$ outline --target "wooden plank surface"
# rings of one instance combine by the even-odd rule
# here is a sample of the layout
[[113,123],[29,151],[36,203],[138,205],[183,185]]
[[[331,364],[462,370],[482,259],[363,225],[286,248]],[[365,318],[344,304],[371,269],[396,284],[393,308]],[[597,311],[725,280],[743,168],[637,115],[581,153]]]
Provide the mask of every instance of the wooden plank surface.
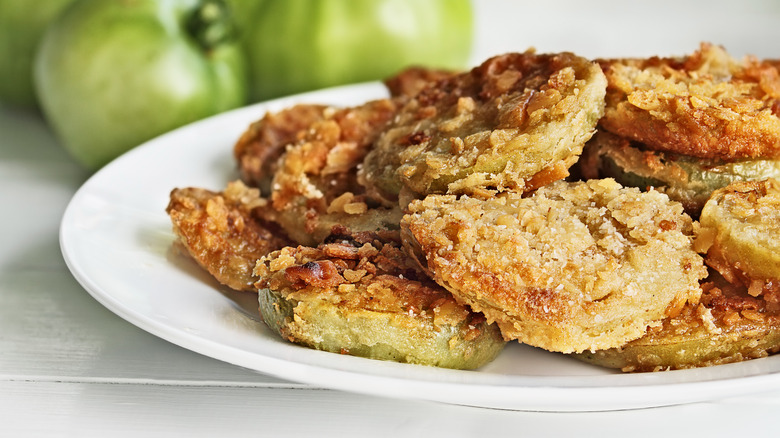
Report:
[[536,437],[576,436],[583,437],[627,436],[634,438],[725,436],[777,437],[777,432],[771,424],[780,406],[780,392],[717,402],[651,409],[610,412],[575,413],[544,413],[504,411],[355,395],[331,390],[124,384],[68,382],[34,382],[0,381],[0,431],[7,437],[52,436],[149,437],[443,437],[521,436]]
[[301,386],[212,359],[171,344],[144,331],[121,319],[103,307],[83,290],[64,267],[57,270],[40,271],[28,270],[3,274],[0,280],[0,378],[70,381],[102,381],[141,382],[152,381],[170,384],[177,382],[188,384],[207,382],[230,382],[235,385],[258,386]]

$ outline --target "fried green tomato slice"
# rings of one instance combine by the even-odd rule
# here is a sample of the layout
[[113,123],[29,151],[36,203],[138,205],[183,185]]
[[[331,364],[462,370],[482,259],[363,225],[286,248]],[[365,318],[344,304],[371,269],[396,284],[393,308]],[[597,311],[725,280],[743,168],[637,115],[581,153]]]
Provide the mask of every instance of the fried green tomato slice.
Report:
[[579,359],[595,364],[627,371],[651,371],[709,366],[763,357],[780,350],[780,259],[777,254],[780,235],[780,186],[773,180],[747,182],[737,182],[715,191],[702,212],[695,247],[698,251],[706,253],[706,262],[711,268],[711,275],[704,284],[700,303],[687,304],[680,315],[664,321],[662,325],[649,329],[646,335],[619,348],[580,354]]
[[692,249],[693,223],[679,203],[671,202],[667,196],[655,191],[642,192],[635,188],[624,188],[612,179],[582,182],[556,182],[539,189],[530,196],[509,192],[485,199],[464,196],[432,195],[410,204],[410,212],[402,220],[402,236],[408,252],[416,256],[434,279],[449,290],[460,300],[499,324],[504,337],[548,350],[568,353],[617,347],[642,336],[647,327],[678,311],[688,301],[697,301],[700,291],[699,280],[707,276],[702,257]]
[[247,185],[260,188],[264,195],[270,193],[271,182],[276,171],[278,161],[285,150],[286,146],[297,141],[312,124],[325,118],[329,112],[336,111],[329,106],[313,104],[298,104],[280,111],[267,113],[259,120],[251,124],[242,134],[234,146],[233,152],[241,178]]
[[698,158],[671,153],[649,150],[640,144],[604,131],[598,131],[586,145],[578,165],[584,178],[600,178],[611,177],[623,185],[637,187],[643,190],[652,187],[668,195],[672,200],[682,203],[688,213],[697,218],[705,203],[714,191],[737,181],[748,180],[762,180],[768,178],[780,178],[780,159],[745,159],[729,161]]
[[290,241],[277,231],[273,225],[266,223],[259,218],[258,211],[266,208],[267,202],[260,197],[257,189],[247,187],[240,181],[230,182],[222,193],[199,188],[177,188],[172,190],[166,211],[171,219],[174,233],[184,252],[190,256],[219,282],[235,290],[254,291],[255,278],[252,273],[257,260],[270,252],[290,244]]
[[749,294],[747,288],[729,283],[714,272],[710,279],[704,283],[700,303],[687,305],[678,316],[664,320],[662,325],[651,327],[645,336],[618,348],[581,353],[573,356],[583,361],[604,367],[620,369],[625,372],[646,372],[711,366],[765,357],[780,350],[780,305],[777,299],[780,294],[780,285],[776,285],[769,301]]
[[273,179],[270,198],[272,207],[264,212],[268,219],[279,224],[291,238],[301,245],[316,246],[330,234],[333,227],[339,225],[344,226],[354,232],[392,230],[397,231],[401,215],[398,205],[383,205],[366,194],[364,187],[357,182],[357,168],[362,162],[369,149],[387,124],[395,116],[398,105],[397,100],[381,99],[368,102],[360,106],[335,110],[322,119],[311,124],[297,142],[289,145],[279,161]]
[[737,182],[714,192],[710,199],[703,208],[700,219],[702,229],[699,233],[701,237],[697,242],[702,252],[706,251],[708,264],[716,269],[730,281],[745,284],[754,296],[760,294],[764,288],[780,283],[780,183],[773,178],[760,181],[749,181]]
[[[328,105],[316,104],[297,104],[276,112],[268,112],[260,119],[252,123],[241,135],[234,146],[233,152],[242,180],[250,186],[259,187],[264,195],[270,193],[273,177],[276,172],[279,159],[284,153],[287,146],[297,142],[306,135],[306,131],[316,123],[333,116],[337,109]],[[398,98],[415,96],[420,90],[437,81],[455,75],[453,71],[418,67],[410,67],[383,81],[391,96]]]
[[323,244],[318,247],[287,247],[264,257],[257,265],[260,313],[265,323],[283,339],[315,349],[367,358],[457,369],[475,369],[492,361],[503,349],[505,342],[496,326],[487,323],[483,316],[456,302],[452,295],[424,276],[401,250],[399,244],[361,243],[353,238]]
[[673,58],[613,59],[600,61],[608,80],[605,115],[600,122],[601,127],[620,136],[645,144],[652,149],[703,158],[731,160],[743,158],[780,158],[780,119],[778,115],[780,92],[780,76],[775,65],[749,57],[742,62],[733,58],[721,47],[703,43],[699,50],[687,56]]
[[[522,190],[529,189],[568,175],[568,169],[577,159],[603,113],[606,81],[599,65],[570,53],[540,54],[530,51],[494,57],[468,72],[445,78],[423,88],[407,102],[367,156],[360,174],[363,182],[377,197],[393,200],[398,198],[403,189],[409,192],[408,198],[421,197],[430,193],[467,193],[486,188]],[[535,182],[528,182],[541,173]]]

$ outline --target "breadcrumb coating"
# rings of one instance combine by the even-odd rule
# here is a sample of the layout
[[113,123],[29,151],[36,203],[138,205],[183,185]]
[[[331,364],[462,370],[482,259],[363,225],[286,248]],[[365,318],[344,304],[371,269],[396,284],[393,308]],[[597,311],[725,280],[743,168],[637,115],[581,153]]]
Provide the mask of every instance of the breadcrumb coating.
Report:
[[453,77],[457,72],[448,70],[433,69],[417,66],[404,69],[394,76],[386,79],[383,82],[392,96],[402,96],[413,97],[417,95],[420,91],[429,86],[435,86],[436,82]]
[[740,158],[780,158],[780,75],[775,65],[750,57],[742,61],[732,58],[722,47],[704,43],[699,50],[690,55],[678,58],[612,59],[600,61],[608,80],[605,114],[599,126],[620,136],[643,143],[652,149],[703,158],[735,159]]
[[187,253],[219,282],[235,290],[255,291],[253,284],[256,280],[252,274],[256,261],[261,257],[290,243],[272,224],[265,223],[258,218],[258,211],[266,207],[266,201],[259,197],[259,191],[248,187],[238,180],[229,184],[222,193],[199,188],[176,188],[170,194],[170,200],[166,210],[172,222],[174,234]]
[[699,243],[701,252],[707,252],[707,262],[730,281],[743,284],[759,294],[764,287],[775,288],[780,287],[780,183],[772,178],[760,181],[746,181],[736,182],[715,192],[704,206],[700,219],[701,227]]
[[415,254],[431,276],[461,300],[499,324],[505,337],[553,351],[576,352],[616,347],[643,335],[647,327],[679,311],[686,302],[697,301],[700,293],[699,280],[707,276],[702,259],[692,248],[693,223],[680,206],[656,191],[642,192],[634,188],[624,188],[611,179],[572,183],[555,182],[527,197],[511,192],[484,199],[465,196],[432,195],[409,205],[409,214],[402,219],[402,232],[410,253]]
[[401,109],[398,116],[378,140],[376,146],[366,157],[361,176],[363,183],[378,196],[392,200],[397,199],[403,189],[418,197],[433,193],[469,193],[483,189],[509,189],[520,190],[536,188],[527,182],[536,175],[553,169],[561,178],[569,174],[564,171],[574,163],[603,113],[606,81],[599,65],[570,53],[540,54],[529,51],[493,57],[471,71],[444,79],[424,88]]
[[359,106],[334,110],[321,120],[312,123],[294,144],[289,145],[278,163],[271,187],[271,208],[264,211],[265,217],[280,224],[291,238],[301,245],[315,246],[324,240],[336,225],[346,226],[355,232],[397,229],[401,214],[397,205],[385,206],[366,195],[364,187],[357,182],[357,168],[374,142],[386,125],[396,114],[398,102],[391,99],[380,99]]
[[259,310],[265,323],[285,340],[343,354],[470,370],[492,361],[508,339],[628,371],[644,371],[712,365],[766,356],[780,349],[780,188],[764,176],[780,169],[780,61],[732,58],[723,48],[703,43],[698,51],[686,57],[588,60],[570,53],[538,54],[533,50],[496,56],[466,73],[412,67],[385,81],[390,97],[347,108],[302,103],[265,116],[248,127],[232,150],[242,178],[219,192],[196,188],[173,189],[167,209],[178,244],[218,281],[234,289],[259,292]]
[[751,296],[746,287],[732,284],[726,281],[718,273],[713,273],[702,286],[703,292],[699,303],[685,305],[679,315],[664,320],[662,325],[650,327],[644,336],[618,348],[583,353],[574,356],[584,361],[606,367],[620,369],[625,372],[648,372],[711,366],[765,357],[780,350],[780,304],[777,293],[770,295],[772,299]]
[[233,152],[242,180],[249,186],[259,187],[263,194],[269,194],[272,180],[277,168],[278,161],[288,145],[297,141],[312,124],[325,118],[327,113],[334,111],[331,107],[325,105],[307,104],[299,104],[275,113],[271,112],[266,114],[259,120],[251,124],[235,144]]
[[490,361],[503,349],[504,342],[497,327],[487,323],[483,316],[456,302],[450,293],[426,277],[396,243],[383,243],[371,238],[370,232],[359,236],[336,237],[318,247],[287,247],[263,257],[257,264],[255,272],[259,279],[260,309],[265,322],[284,339],[318,349],[372,358],[452,368],[474,369]]
[[580,359],[600,365],[630,371],[652,371],[709,366],[763,357],[780,350],[780,205],[780,184],[771,180],[736,182],[714,192],[702,211],[701,224],[696,231],[695,249],[706,254],[705,263],[711,267],[711,274],[703,285],[703,293],[699,303],[686,305],[678,316],[665,320],[661,326],[650,328],[646,335],[619,348],[580,355]]

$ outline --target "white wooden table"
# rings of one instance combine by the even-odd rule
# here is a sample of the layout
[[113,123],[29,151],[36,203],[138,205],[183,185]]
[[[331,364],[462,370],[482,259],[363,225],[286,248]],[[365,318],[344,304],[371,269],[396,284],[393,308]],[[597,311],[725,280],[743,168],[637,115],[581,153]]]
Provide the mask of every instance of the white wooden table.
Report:
[[[362,436],[476,436],[511,432],[529,436],[575,434],[583,436],[625,435],[638,436],[680,435],[707,436],[775,436],[773,423],[780,404],[780,388],[768,388],[766,393],[679,406],[640,410],[588,413],[544,413],[504,411],[357,395],[285,381],[211,359],[176,346],[142,331],[103,308],[73,279],[62,259],[58,242],[59,219],[72,195],[89,175],[68,157],[43,121],[36,115],[0,106],[0,437],[57,436]],[[735,54],[751,53],[780,59],[780,3],[769,1],[738,2],[728,1],[693,2],[679,1],[632,2],[612,1],[595,2],[559,1],[547,2],[478,0],[478,36],[474,57],[475,63],[494,53],[537,47],[539,51],[569,50],[588,56],[611,56],[683,53],[693,50],[702,39],[724,44]],[[695,10],[706,4],[708,12]]]

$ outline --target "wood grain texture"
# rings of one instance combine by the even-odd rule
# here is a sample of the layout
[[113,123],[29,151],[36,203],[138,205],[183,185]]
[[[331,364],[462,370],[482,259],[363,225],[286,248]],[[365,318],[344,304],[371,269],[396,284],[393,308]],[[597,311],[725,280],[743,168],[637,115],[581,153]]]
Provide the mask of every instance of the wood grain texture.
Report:
[[62,381],[94,381],[149,382],[188,384],[202,384],[206,382],[220,382],[224,384],[252,386],[301,386],[212,359],[171,344],[144,331],[121,319],[100,305],[80,286],[65,268],[55,270],[4,272],[0,279],[0,379]]
[[[504,436],[554,437],[567,436],[590,437],[629,436],[633,438],[687,436],[702,436],[702,430],[708,430],[707,437],[742,436],[748,429],[752,438],[776,437],[774,428],[732,420],[739,418],[764,418],[769,423],[779,408],[780,392],[724,401],[644,410],[582,413],[543,413],[504,411],[355,395],[332,390],[257,388],[231,388],[208,386],[137,385],[57,382],[0,382],[0,435],[12,437],[66,436],[81,437],[274,437],[459,437]],[[707,427],[718,415],[727,416],[730,421],[717,421],[717,429]]]

